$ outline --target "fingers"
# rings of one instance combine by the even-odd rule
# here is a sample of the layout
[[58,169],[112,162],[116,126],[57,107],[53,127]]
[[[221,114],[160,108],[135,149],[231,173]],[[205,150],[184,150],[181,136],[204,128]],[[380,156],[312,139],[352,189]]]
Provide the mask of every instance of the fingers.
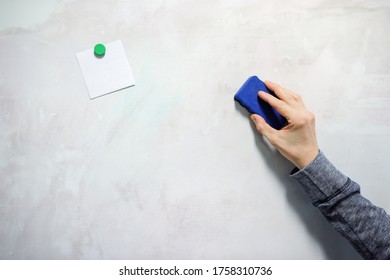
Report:
[[266,87],[274,92],[278,98],[289,103],[293,102],[300,101],[300,96],[297,94],[288,89],[284,88],[277,84],[270,81],[265,81]]
[[283,89],[286,93],[290,95],[296,100],[300,99],[300,96],[294,92],[286,88],[283,88]]
[[251,118],[255,125],[257,130],[268,139],[269,142],[273,145],[275,145],[275,135],[279,132],[273,128],[268,124],[265,121],[262,117],[256,114],[252,114],[251,117]]
[[302,99],[300,95],[288,89],[284,88],[283,89],[284,91],[291,96],[293,97],[291,98],[295,99],[293,100],[302,104],[303,104],[303,103]]
[[285,117],[287,117],[287,116],[289,112],[285,102],[277,98],[270,94],[266,93],[262,91],[259,91],[258,96],[263,100],[276,109],[279,113]]
[[269,81],[265,81],[265,84],[268,89],[274,92],[279,99],[286,101],[291,98],[290,97],[285,91],[284,91],[282,87],[275,83]]

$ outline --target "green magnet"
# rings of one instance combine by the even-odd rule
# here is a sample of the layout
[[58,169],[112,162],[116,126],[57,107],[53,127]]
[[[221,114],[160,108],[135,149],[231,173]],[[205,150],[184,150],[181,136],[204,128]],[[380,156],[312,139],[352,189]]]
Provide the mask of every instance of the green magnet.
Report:
[[105,54],[106,49],[104,45],[102,44],[96,44],[94,48],[94,54],[99,57],[103,57]]

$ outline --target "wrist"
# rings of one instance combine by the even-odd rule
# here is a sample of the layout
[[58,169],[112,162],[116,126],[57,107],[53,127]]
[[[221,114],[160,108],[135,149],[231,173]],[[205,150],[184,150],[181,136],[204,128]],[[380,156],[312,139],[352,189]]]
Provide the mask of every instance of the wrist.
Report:
[[296,167],[300,169],[302,169],[309,165],[318,155],[319,153],[319,149],[317,148],[308,152],[307,151],[303,157],[301,157],[294,162],[293,162]]

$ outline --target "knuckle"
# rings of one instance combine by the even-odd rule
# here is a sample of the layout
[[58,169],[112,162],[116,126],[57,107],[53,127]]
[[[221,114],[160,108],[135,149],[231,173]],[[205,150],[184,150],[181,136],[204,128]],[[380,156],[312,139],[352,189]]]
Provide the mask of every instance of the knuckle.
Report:
[[297,124],[301,126],[303,126],[309,124],[313,124],[315,121],[315,117],[313,113],[308,111],[300,115],[297,119]]
[[296,123],[297,123],[297,126],[301,127],[305,125],[306,123],[305,119],[303,118],[299,118]]
[[299,115],[296,122],[298,126],[303,126],[307,124],[308,120],[305,114],[300,114],[302,115]]
[[286,110],[288,109],[288,105],[284,102],[280,100],[277,100],[276,106],[277,105],[280,111],[281,110]]
[[255,126],[256,126],[256,130],[260,133],[263,133],[263,129],[260,123],[256,123]]
[[310,123],[314,123],[315,121],[315,117],[314,113],[313,113],[309,111],[308,114],[308,116],[307,116]]

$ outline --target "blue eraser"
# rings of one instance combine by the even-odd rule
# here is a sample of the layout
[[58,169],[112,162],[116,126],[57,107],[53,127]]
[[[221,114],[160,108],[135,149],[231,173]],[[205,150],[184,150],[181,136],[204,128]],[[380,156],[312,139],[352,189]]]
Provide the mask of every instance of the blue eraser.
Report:
[[275,95],[272,91],[268,90],[263,81],[262,81],[256,76],[252,76],[244,83],[235,95],[234,98],[237,101],[251,113],[253,114],[257,114],[263,117],[266,122],[272,127],[279,130],[285,125],[287,124],[287,120],[274,108],[264,101],[258,97],[258,92],[263,91],[269,94]]

